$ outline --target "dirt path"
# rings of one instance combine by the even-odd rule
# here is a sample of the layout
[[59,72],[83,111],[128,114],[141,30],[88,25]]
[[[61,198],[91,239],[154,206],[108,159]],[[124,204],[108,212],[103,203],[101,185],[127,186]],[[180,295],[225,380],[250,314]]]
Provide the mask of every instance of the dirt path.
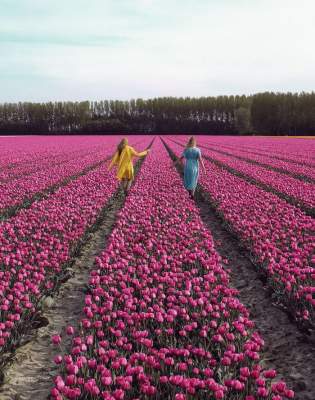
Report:
[[[25,344],[18,348],[11,363],[4,371],[4,383],[0,388],[0,400],[43,400],[47,397],[52,386],[52,377],[57,374],[57,369],[52,361],[55,355],[59,354],[60,350],[51,345],[51,334],[63,332],[67,324],[77,327],[84,305],[84,296],[90,271],[94,264],[95,256],[101,252],[106,246],[106,241],[112,230],[116,218],[116,214],[121,208],[124,202],[124,195],[120,191],[113,196],[108,206],[106,216],[96,232],[92,234],[89,240],[82,250],[80,255],[76,260],[71,269],[72,276],[66,283],[62,285],[57,296],[46,299],[43,317],[47,319],[48,325],[35,330],[25,338]],[[66,341],[63,345],[68,346],[70,341]]]
[[273,304],[271,294],[264,286],[263,282],[256,269],[249,259],[245,250],[240,248],[238,240],[228,231],[224,227],[223,222],[210,204],[201,188],[197,189],[195,199],[203,222],[210,231],[215,242],[215,248],[225,262],[224,264],[229,271],[230,277],[230,285],[239,290],[239,297],[243,304],[249,309],[251,317],[265,342],[265,346],[262,361],[267,368],[273,368],[277,370],[278,376],[283,378],[296,394],[296,400],[315,400],[315,387],[313,383],[315,375],[315,338],[300,331],[294,322],[293,324],[287,314]]

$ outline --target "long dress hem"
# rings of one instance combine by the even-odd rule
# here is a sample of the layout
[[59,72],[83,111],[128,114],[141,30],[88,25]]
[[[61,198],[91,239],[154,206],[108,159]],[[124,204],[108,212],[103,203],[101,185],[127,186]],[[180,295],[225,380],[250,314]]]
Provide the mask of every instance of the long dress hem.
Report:
[[183,157],[185,158],[184,177],[184,185],[187,190],[195,190],[196,187],[198,182],[199,174],[199,161],[201,154],[200,149],[195,147],[191,148],[186,148],[183,153]]

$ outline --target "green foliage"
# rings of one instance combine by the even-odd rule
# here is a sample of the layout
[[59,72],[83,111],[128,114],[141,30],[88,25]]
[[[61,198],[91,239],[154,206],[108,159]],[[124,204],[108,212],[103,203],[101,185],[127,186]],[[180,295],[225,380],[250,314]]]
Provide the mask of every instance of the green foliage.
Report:
[[31,103],[27,102],[0,104],[0,133],[27,134],[32,134],[107,133],[115,132],[138,133],[198,133],[221,134],[249,134],[253,133],[279,135],[310,135],[315,134],[315,93],[279,93],[268,92],[256,94],[252,96],[226,96],[193,98],[187,97],[183,98],[167,97],[148,99],[133,99],[129,101],[109,100],[100,101]]
[[251,120],[253,128],[256,132],[261,134],[284,135],[315,135],[315,92],[309,93],[280,93],[267,92],[254,95],[252,99],[251,112]]
[[241,106],[234,111],[235,122],[235,126],[239,134],[249,134],[252,132],[251,121],[251,111],[249,107],[247,107]]

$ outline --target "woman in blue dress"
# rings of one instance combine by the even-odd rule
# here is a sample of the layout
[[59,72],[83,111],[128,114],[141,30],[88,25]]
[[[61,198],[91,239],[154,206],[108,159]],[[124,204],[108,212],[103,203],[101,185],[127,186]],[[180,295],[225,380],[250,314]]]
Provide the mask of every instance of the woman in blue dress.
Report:
[[195,190],[198,182],[199,174],[199,160],[205,172],[205,169],[201,155],[200,149],[196,147],[196,140],[193,136],[189,140],[183,153],[179,160],[181,161],[185,158],[184,175],[184,185],[186,189],[187,189],[189,193],[191,198],[195,198],[194,197]]

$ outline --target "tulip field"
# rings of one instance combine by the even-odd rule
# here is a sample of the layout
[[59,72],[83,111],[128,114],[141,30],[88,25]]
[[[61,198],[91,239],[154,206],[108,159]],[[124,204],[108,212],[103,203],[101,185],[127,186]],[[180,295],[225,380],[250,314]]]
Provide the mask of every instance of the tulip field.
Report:
[[[247,249],[248,249],[255,264],[264,270],[267,275],[269,284],[280,301],[285,303],[292,311],[297,319],[308,320],[314,320],[314,313],[315,299],[313,298],[315,273],[314,269],[315,257],[315,221],[313,217],[308,215],[300,208],[298,198],[296,206],[292,205],[273,193],[272,171],[262,171],[270,177],[270,190],[267,191],[231,173],[224,168],[217,166],[212,160],[217,160],[205,146],[204,150],[206,173],[201,176],[200,184],[209,194],[211,200],[216,206],[218,212]],[[238,166],[238,163],[224,163],[224,158],[218,157],[223,164],[229,166],[233,165],[234,170],[244,172],[243,165]],[[170,145],[179,156],[183,148],[179,143],[170,141]],[[311,202],[315,200],[315,184],[308,184],[312,187],[308,194]],[[255,177],[256,166],[249,167],[248,177]],[[283,176],[281,182],[289,181],[286,187],[290,187],[291,176]],[[296,183],[303,188],[303,181]]]
[[[53,349],[54,357],[46,360],[45,369],[50,375],[46,398],[60,400],[73,399],[102,400],[201,400],[205,399],[258,400],[312,399],[312,387],[300,385],[293,388],[289,376],[284,376],[266,357],[265,339],[250,312],[251,304],[243,304],[230,276],[233,264],[227,267],[216,245],[211,228],[204,221],[198,205],[200,197],[249,258],[258,277],[263,276],[265,289],[271,303],[290,316],[290,324],[310,335],[314,333],[315,279],[315,141],[304,139],[197,136],[197,144],[203,156],[205,170],[201,169],[196,197],[192,200],[183,186],[181,167],[173,163],[183,152],[188,136],[143,136],[128,136],[130,144],[140,151],[150,147],[150,153],[137,165],[135,180],[116,215],[113,228],[95,254],[92,265],[87,265],[89,277],[82,289],[82,303],[76,316],[48,339],[47,345]],[[122,136],[30,137],[0,138],[0,369],[0,399],[38,399],[27,395],[27,391],[14,392],[17,397],[9,397],[1,386],[10,386],[10,374],[14,376],[14,353],[22,345],[24,336],[34,331],[34,321],[44,314],[43,304],[47,298],[54,298],[68,277],[68,270],[110,212],[109,204],[122,195],[114,170],[108,171],[109,160]],[[300,359],[300,372],[306,374],[306,367]],[[277,360],[276,366],[288,361]]]

